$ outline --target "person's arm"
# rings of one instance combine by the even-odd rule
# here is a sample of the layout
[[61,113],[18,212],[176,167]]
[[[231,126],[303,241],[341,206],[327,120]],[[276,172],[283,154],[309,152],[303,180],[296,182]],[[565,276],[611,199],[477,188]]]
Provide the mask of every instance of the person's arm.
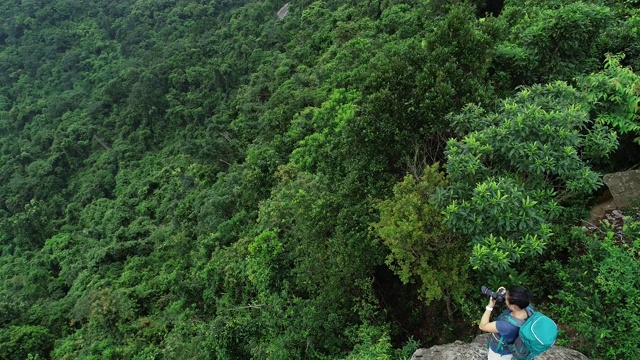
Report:
[[491,333],[499,333],[497,326],[496,321],[491,322],[490,320],[491,314],[495,305],[495,299],[490,297],[488,305],[485,310],[481,318],[479,325],[480,330]]
[[499,332],[496,325],[496,321],[490,322],[490,318],[492,310],[487,309],[482,316],[479,326],[480,330],[491,333],[497,333]]

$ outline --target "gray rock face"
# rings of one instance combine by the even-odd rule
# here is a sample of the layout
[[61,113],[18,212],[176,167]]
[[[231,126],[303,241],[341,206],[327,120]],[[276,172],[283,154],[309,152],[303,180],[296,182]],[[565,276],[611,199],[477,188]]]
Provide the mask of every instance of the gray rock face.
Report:
[[288,13],[289,9],[289,3],[286,3],[276,14],[276,15],[279,19],[283,19]]
[[[450,344],[434,346],[428,349],[417,349],[410,360],[487,360],[487,349],[486,345],[488,340],[488,334],[483,334],[477,336],[472,343],[465,343],[461,341],[456,341]],[[535,359],[538,360],[589,360],[586,356],[574,350],[558,346],[554,346],[546,352]]]
[[604,175],[603,180],[609,189],[616,207],[619,209],[629,205],[629,200],[637,200],[640,195],[640,170],[631,170],[627,171],[619,172]]
[[589,220],[585,222],[583,226],[590,232],[594,231],[600,227],[602,221],[607,220],[618,233],[622,233],[624,222],[624,216],[623,209],[640,198],[640,170],[631,170],[621,172],[606,174],[602,178],[608,189],[598,200],[598,204],[591,209]]

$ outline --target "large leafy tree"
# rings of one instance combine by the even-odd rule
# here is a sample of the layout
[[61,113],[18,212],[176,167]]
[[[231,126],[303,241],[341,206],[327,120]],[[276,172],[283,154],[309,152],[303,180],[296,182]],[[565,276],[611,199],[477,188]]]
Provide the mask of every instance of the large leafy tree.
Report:
[[597,114],[596,121],[601,124],[605,124],[615,128],[617,132],[623,135],[630,133],[634,138],[634,142],[640,143],[640,77],[629,68],[621,66],[621,62],[624,58],[624,54],[615,55],[607,54],[603,71],[578,78],[578,86],[587,97],[592,110]]
[[610,48],[617,47],[608,37],[617,38],[606,33],[616,27],[615,13],[612,8],[595,1],[572,1],[558,0],[541,2],[533,1],[505,1],[502,17],[508,26],[504,30],[507,37],[495,47],[496,54],[494,62],[496,66],[498,83],[507,79],[509,92],[516,85],[529,85],[557,80],[569,81],[573,77],[579,74],[586,74],[597,70],[604,52],[620,50]]
[[503,101],[497,112],[491,113],[475,105],[470,105],[452,120],[464,137],[450,140],[447,146],[447,172],[450,183],[439,195],[446,223],[452,228],[469,236],[473,249],[471,261],[474,268],[491,269],[504,269],[523,258],[541,253],[552,237],[551,223],[559,215],[562,203],[573,197],[588,195],[601,185],[600,175],[590,167],[588,160],[605,156],[617,147],[616,133],[604,126],[591,120],[589,115],[590,105],[585,95],[562,81],[545,85],[537,85],[522,90],[514,97]]
[[464,238],[451,233],[445,225],[432,196],[436,189],[445,185],[444,175],[438,172],[438,164],[424,169],[423,177],[416,179],[411,175],[406,176],[403,181],[394,186],[394,196],[379,203],[377,207],[380,211],[380,220],[373,225],[379,236],[390,249],[386,262],[404,283],[419,282],[421,298],[428,304],[436,299],[445,302],[448,318],[453,324],[455,304],[461,305],[470,285],[468,277],[469,273],[468,260],[469,252]]

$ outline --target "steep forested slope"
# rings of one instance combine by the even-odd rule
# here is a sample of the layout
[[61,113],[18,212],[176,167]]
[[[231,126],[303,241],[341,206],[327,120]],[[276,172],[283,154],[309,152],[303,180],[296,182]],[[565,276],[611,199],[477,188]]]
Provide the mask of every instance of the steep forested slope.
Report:
[[[632,222],[625,240],[616,242],[603,230],[604,242],[574,229],[586,205],[601,188],[600,173],[627,168],[638,162],[638,82],[640,14],[637,1],[318,1],[291,2],[285,19],[274,15],[285,3],[271,1],[145,0],[100,1],[28,0],[0,3],[0,276],[0,359],[74,359],[403,358],[419,344],[424,346],[474,334],[480,284],[526,283],[563,327],[563,340],[597,357],[628,358],[639,354],[633,344],[612,345],[621,334],[630,339],[639,332],[634,301],[624,302],[624,325],[614,323],[616,316],[575,317],[579,308],[596,315],[616,301],[616,293],[632,300],[639,291],[638,261],[637,222]],[[480,216],[491,212],[524,217],[520,220]],[[575,287],[567,276],[578,268],[582,276]],[[510,126],[514,118],[525,124],[518,129]],[[515,155],[508,147],[532,150]]]

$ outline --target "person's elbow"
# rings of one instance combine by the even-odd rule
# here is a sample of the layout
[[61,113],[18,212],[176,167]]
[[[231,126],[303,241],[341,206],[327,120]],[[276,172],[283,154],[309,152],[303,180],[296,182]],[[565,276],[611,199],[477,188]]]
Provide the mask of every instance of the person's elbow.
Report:
[[498,333],[497,326],[496,328],[495,322],[491,322],[493,323],[481,324],[479,324],[479,329],[484,332],[493,333]]

